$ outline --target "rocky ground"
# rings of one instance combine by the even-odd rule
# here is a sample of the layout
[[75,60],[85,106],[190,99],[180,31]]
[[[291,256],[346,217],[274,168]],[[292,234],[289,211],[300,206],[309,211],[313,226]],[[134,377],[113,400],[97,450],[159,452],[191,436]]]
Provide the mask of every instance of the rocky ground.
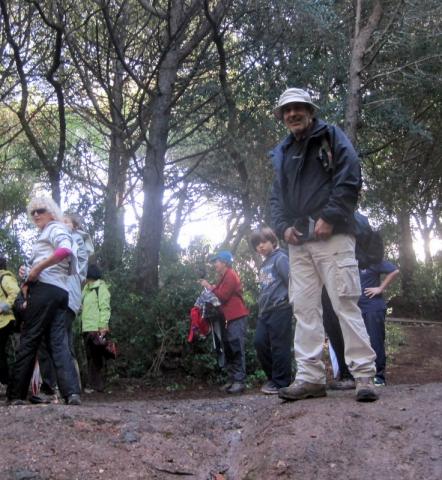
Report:
[[0,406],[1,431],[0,480],[81,480],[110,479],[114,480],[191,478],[204,480],[341,479],[355,479],[366,478],[412,480],[442,479],[442,325],[417,325],[405,326],[406,342],[390,361],[389,386],[380,390],[381,398],[377,403],[365,404],[354,402],[354,392],[332,392],[325,398],[285,403],[274,397],[265,397],[255,390],[234,398],[219,393],[214,387],[176,393],[160,390],[146,389],[139,385],[122,385],[110,394],[84,396],[83,406],[77,407],[58,405],[10,407]]

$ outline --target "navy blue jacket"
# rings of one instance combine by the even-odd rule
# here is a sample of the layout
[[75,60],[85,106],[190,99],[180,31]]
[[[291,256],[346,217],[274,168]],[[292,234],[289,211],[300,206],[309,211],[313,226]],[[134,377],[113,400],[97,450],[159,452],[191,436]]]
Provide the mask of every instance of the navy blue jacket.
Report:
[[259,272],[259,280],[260,292],[258,302],[260,316],[273,310],[290,307],[288,296],[289,274],[289,260],[286,252],[276,248],[264,261]]
[[[334,226],[333,233],[354,233],[353,221],[353,213],[356,207],[359,191],[361,187],[361,173],[359,160],[354,148],[349,140],[340,128],[327,124],[321,120],[315,119],[310,132],[305,142],[302,158],[291,159],[287,158],[287,151],[294,140],[293,133],[287,137],[270,152],[275,174],[274,182],[270,200],[270,208],[273,225],[278,235],[282,238],[285,230],[297,222],[310,216],[315,220],[320,218]],[[322,140],[324,135],[332,153],[332,170],[327,170],[322,163],[321,152]],[[294,188],[289,189],[287,178],[284,172],[284,164],[289,161],[295,162],[289,168],[293,169],[291,174],[295,177]],[[305,169],[308,161],[309,168]]]

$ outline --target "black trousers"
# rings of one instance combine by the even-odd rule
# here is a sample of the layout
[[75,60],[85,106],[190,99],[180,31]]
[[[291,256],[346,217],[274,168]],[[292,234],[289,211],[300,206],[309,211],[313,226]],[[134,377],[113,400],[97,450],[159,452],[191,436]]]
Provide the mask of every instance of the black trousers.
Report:
[[339,320],[334,311],[329,297],[324,286],[322,293],[323,324],[327,336],[335,352],[339,368],[341,380],[352,378],[352,376],[346,364],[344,351],[345,351],[344,341],[342,331],[339,322]]
[[263,315],[258,319],[255,336],[254,343],[258,358],[268,379],[273,381],[278,388],[285,387],[291,383],[292,371],[292,354],[291,349],[293,342],[292,315],[292,307],[272,311]]
[[[41,391],[48,394],[54,394],[57,383],[56,371],[51,358],[44,337],[43,339],[38,352],[38,358],[42,380]],[[73,341],[73,335],[72,326],[76,315],[69,307],[63,313],[66,330],[68,337],[70,351],[73,358],[78,378],[79,376],[79,371],[74,348]]]
[[247,326],[247,318],[246,316],[227,322],[227,326],[223,323],[222,338],[224,346],[226,363],[225,366],[230,381],[235,382],[244,383],[246,380],[246,369],[245,346]]
[[88,367],[88,383],[91,388],[99,392],[103,392],[105,387],[105,379],[104,377],[106,362],[102,352],[102,348],[98,347],[93,343],[89,334],[91,332],[85,332],[83,335]]
[[65,398],[72,394],[80,394],[80,388],[74,362],[69,347],[69,341],[65,324],[64,313],[67,309],[68,299],[68,292],[56,286],[39,282],[30,285],[28,300],[23,328],[18,349],[16,355],[16,360],[11,371],[11,379],[6,395],[10,399],[26,399],[33,371],[38,350],[44,337],[49,354],[55,368],[56,376],[61,395]]
[[371,345],[376,354],[376,377],[378,377],[385,381],[386,358],[385,345],[385,324],[386,310],[378,310],[376,311],[362,313],[363,318],[365,323],[370,340]]
[[0,329],[0,383],[4,384],[8,384],[10,379],[9,368],[7,356],[7,349],[8,341],[10,337],[14,330],[13,322],[9,322],[7,325]]

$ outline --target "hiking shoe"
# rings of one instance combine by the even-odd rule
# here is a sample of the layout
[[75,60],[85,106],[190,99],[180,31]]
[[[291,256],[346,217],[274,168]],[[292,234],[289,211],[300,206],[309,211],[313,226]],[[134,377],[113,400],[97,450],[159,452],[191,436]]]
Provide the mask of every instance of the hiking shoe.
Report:
[[383,378],[375,376],[373,380],[373,382],[374,386],[379,387],[386,386],[386,382]]
[[331,390],[350,390],[355,389],[355,380],[352,378],[344,378],[346,379],[337,380],[330,382],[327,387]]
[[278,387],[273,381],[269,380],[262,386],[261,391],[263,393],[267,395],[271,395],[278,394],[279,389]]
[[245,385],[242,383],[238,382],[234,382],[231,386],[231,387],[226,390],[227,393],[232,394],[238,394],[243,393],[245,389]]
[[26,400],[18,399],[7,399],[6,404],[8,406],[21,406],[28,405],[28,403]]
[[375,391],[373,383],[371,377],[359,377],[355,379],[356,385],[356,400],[360,402],[370,402],[378,400],[378,395]]
[[287,387],[280,388],[278,392],[279,398],[287,400],[298,400],[310,398],[321,397],[326,396],[326,388],[325,384],[318,384],[306,382],[299,380],[295,380],[292,384]]
[[33,404],[46,404],[57,403],[58,399],[56,394],[51,395],[41,392],[37,395],[32,395],[30,398],[30,402]]
[[233,384],[233,382],[228,382],[226,383],[220,387],[219,386],[219,391],[222,392],[226,393],[232,386]]
[[77,406],[81,405],[81,399],[79,394],[72,394],[68,396],[66,400],[67,405],[72,405]]

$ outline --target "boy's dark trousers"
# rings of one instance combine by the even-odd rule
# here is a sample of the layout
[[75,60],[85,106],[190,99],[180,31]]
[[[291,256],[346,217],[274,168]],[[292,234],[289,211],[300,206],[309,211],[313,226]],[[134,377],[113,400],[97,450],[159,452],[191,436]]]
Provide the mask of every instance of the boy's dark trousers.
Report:
[[223,326],[222,334],[226,360],[226,369],[228,374],[229,380],[233,382],[244,383],[246,379],[245,348],[246,333],[247,327],[247,316],[246,316],[227,322],[227,326]]
[[31,285],[27,309],[19,346],[16,355],[16,359],[11,374],[11,381],[8,387],[7,394],[8,399],[26,399],[30,382],[34,368],[37,352],[44,336],[50,356],[55,368],[57,380],[61,395],[65,398],[72,394],[80,394],[80,389],[74,363],[69,348],[69,342],[65,326],[63,314],[67,307],[68,299],[68,292],[53,285],[37,282]]
[[269,380],[272,380],[278,388],[285,387],[291,383],[292,371],[292,347],[293,341],[292,316],[292,309],[290,305],[289,307],[271,311],[259,317],[256,330],[254,343],[260,363]]
[[386,356],[385,349],[385,322],[386,310],[376,310],[378,311],[366,312],[362,312],[362,314],[370,340],[371,345],[376,354],[376,377],[378,377],[385,381]]

